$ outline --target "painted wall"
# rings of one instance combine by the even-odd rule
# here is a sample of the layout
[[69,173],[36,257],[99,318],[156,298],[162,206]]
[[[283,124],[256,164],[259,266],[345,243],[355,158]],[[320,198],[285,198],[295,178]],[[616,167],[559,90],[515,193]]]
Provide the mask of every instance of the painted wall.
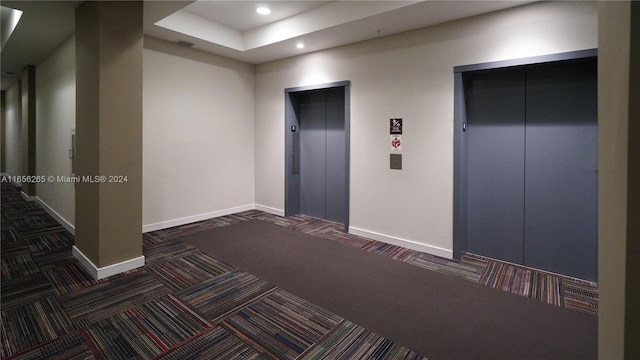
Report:
[[22,127],[21,106],[20,99],[21,95],[19,83],[17,82],[5,91],[5,145],[5,172],[9,175],[22,175],[21,142]]
[[254,208],[254,66],[191,49],[181,48],[174,44],[147,37],[144,42],[143,86],[143,222],[145,231],[191,222]]
[[[75,44],[75,37],[71,37],[62,44],[36,67],[36,174],[46,176],[71,176],[71,161],[68,156],[71,145],[71,130],[75,128],[76,101]],[[65,221],[70,225],[74,225],[75,211],[75,192],[73,183],[56,181],[36,184],[36,195],[44,204],[52,209]]]
[[[453,177],[453,66],[463,65],[586,49],[597,47],[597,8],[594,2],[552,2],[533,4],[419,30],[260,65],[256,69],[256,204],[284,210],[284,88],[347,80],[351,80],[351,168],[350,231],[359,234],[444,256],[451,256],[452,245]],[[404,133],[402,138],[403,170],[389,170],[389,118],[403,117]]]
[[640,179],[640,148],[635,136],[640,126],[640,105],[636,100],[640,94],[640,73],[636,65],[640,59],[640,29],[637,25],[640,20],[640,7],[637,2],[599,2],[599,88],[598,92],[599,138],[599,238],[598,246],[599,276],[599,312],[598,327],[599,337],[598,350],[600,359],[634,359],[640,357],[640,312],[637,305],[640,297],[640,283],[637,277],[640,267],[640,227],[637,220],[640,215],[640,195],[637,184]]

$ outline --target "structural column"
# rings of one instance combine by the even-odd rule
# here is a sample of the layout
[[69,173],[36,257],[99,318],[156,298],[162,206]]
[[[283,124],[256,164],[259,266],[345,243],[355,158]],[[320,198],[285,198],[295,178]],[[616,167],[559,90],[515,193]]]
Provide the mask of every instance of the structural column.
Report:
[[600,359],[640,359],[640,308],[638,304],[640,300],[640,225],[640,186],[640,142],[636,139],[640,126],[640,70],[640,2],[611,2],[599,2],[598,27],[598,100],[599,194],[598,283],[599,287],[598,350]]
[[[27,65],[22,72],[21,80],[22,132],[21,136],[22,150],[22,175],[31,176],[37,175],[35,162],[36,156],[36,147],[35,130],[36,123],[35,96],[35,65]],[[24,182],[22,185],[22,192],[24,197],[31,200],[35,198],[35,182]]]
[[143,1],[86,1],[76,9],[76,158],[75,239],[74,254],[93,275],[99,279],[144,265],[142,253],[142,77]]

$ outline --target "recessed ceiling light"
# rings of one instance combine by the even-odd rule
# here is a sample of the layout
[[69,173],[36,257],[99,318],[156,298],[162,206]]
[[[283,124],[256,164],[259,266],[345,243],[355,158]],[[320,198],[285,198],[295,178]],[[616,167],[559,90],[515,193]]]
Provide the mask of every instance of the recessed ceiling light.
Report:
[[296,46],[299,50],[300,49],[304,48],[304,44],[300,42],[299,43],[298,42]]
[[269,8],[262,6],[257,8],[256,7],[256,12],[259,14],[263,15],[267,15],[271,13],[271,10]]

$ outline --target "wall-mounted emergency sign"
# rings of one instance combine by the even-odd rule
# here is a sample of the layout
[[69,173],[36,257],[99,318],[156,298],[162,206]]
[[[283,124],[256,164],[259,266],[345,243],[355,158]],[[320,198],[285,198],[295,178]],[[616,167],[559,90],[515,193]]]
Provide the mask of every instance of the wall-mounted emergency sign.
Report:
[[390,134],[393,135],[401,135],[402,133],[402,118],[391,118],[390,121]]

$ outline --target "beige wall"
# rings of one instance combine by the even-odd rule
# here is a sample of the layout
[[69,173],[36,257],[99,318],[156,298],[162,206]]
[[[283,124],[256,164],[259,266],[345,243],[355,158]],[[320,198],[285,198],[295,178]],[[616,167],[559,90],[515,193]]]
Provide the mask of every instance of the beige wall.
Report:
[[22,151],[21,143],[22,123],[20,96],[21,98],[20,86],[17,81],[13,86],[6,90],[5,95],[5,132],[4,136],[5,142],[3,145],[5,148],[5,172],[9,175],[17,176],[22,174],[22,159],[21,155]]
[[[22,122],[21,128],[22,132],[21,137],[22,175],[29,176],[36,175],[35,162],[35,139],[36,121],[35,106],[36,102],[35,95],[35,66],[31,65],[27,65],[22,71],[20,84],[21,94],[21,100],[22,110],[21,108]],[[35,182],[22,182],[22,194],[31,197],[35,196]]]
[[[76,102],[75,69],[75,37],[71,37],[39,64],[36,67],[36,115],[37,119],[36,130],[36,174],[43,176],[71,176],[71,162],[68,151],[71,147],[71,130],[75,128],[75,106]],[[69,182],[48,181],[36,184],[36,196],[49,207],[55,211],[68,225],[73,225],[75,220],[75,199],[74,184]]]
[[599,359],[637,359],[640,355],[640,318],[637,304],[640,293],[638,274],[640,267],[640,227],[637,220],[640,215],[640,194],[637,186],[640,176],[639,148],[634,136],[638,127],[640,108],[637,100],[640,95],[640,73],[637,68],[640,57],[640,30],[637,26],[640,16],[640,6],[626,2],[601,2],[599,6],[599,133],[599,340]]
[[[254,208],[254,66],[240,62],[180,47],[157,39],[146,38],[144,51],[143,140],[143,229],[152,230]],[[70,145],[70,130],[75,128],[75,36],[64,43],[36,67],[37,128],[37,175],[70,175],[68,152]],[[19,85],[17,84],[6,92],[7,173],[20,176],[21,162],[21,117]],[[55,183],[38,184],[36,195],[71,226],[75,225],[75,198],[74,183]]]
[[[549,3],[534,4],[441,25],[256,66],[256,203],[278,209],[284,209],[284,88],[345,80],[351,80],[351,148],[350,219],[351,231],[440,255],[450,256],[452,248],[453,202],[453,66],[588,49],[597,47],[597,5],[591,2]],[[393,117],[403,118],[403,171],[389,171],[389,144],[388,121]]]
[[145,231],[201,220],[253,208],[254,198],[254,66],[194,50],[179,47],[175,44],[147,37],[144,44],[143,147],[143,222]]

